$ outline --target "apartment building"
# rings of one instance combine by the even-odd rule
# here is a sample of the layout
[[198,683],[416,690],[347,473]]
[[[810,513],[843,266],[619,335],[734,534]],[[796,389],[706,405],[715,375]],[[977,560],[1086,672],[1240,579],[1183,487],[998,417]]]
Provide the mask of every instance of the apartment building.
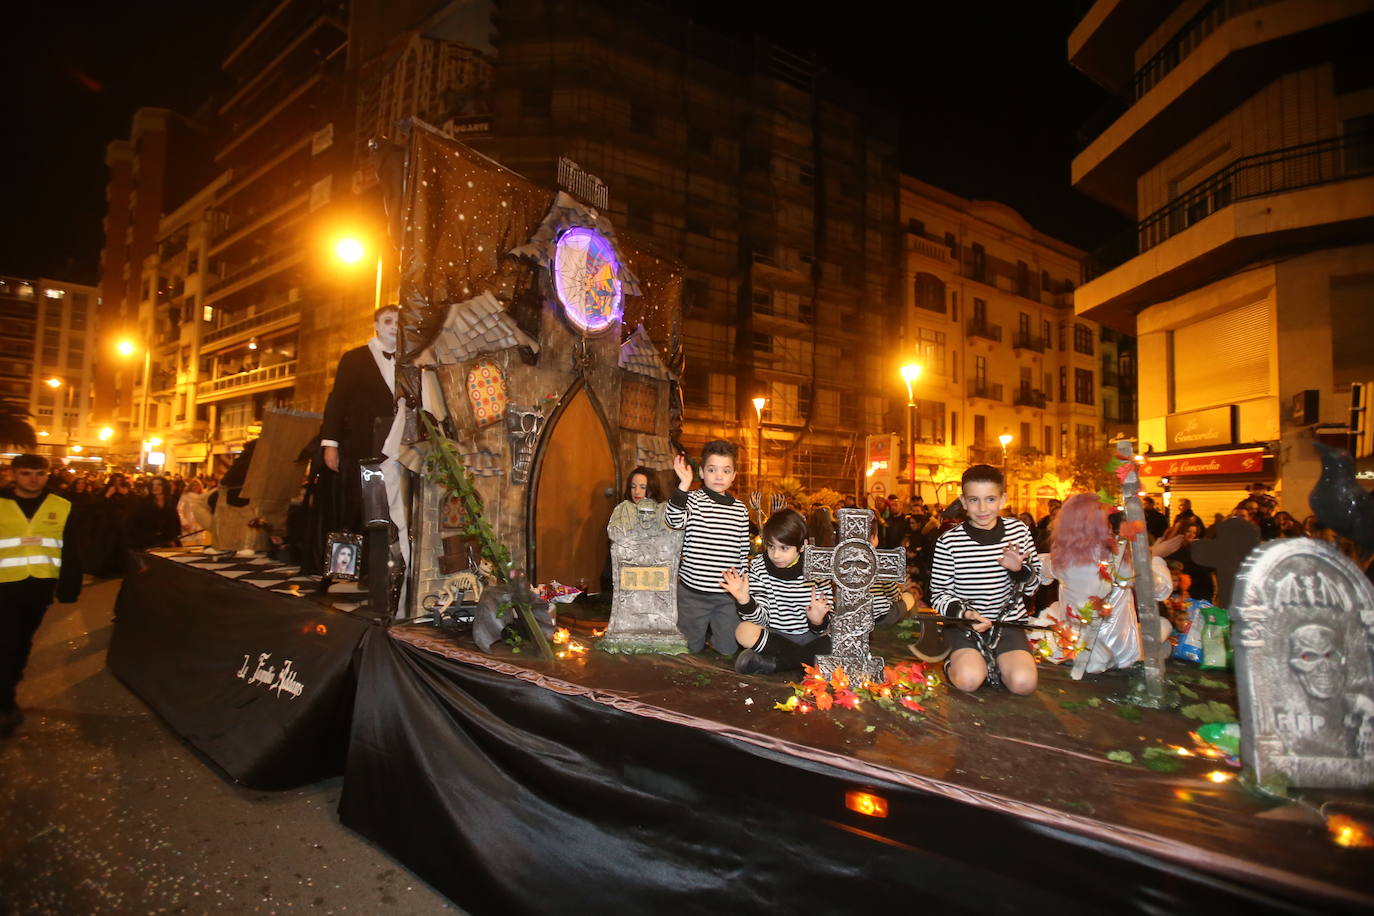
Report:
[[38,440],[39,452],[61,460],[84,460],[101,452],[98,427],[91,427],[95,327],[100,291],[93,286],[49,279],[0,276],[0,398],[22,405],[29,411]]
[[[901,463],[907,475],[913,466],[915,490],[928,499],[947,502],[964,467],[985,462],[1005,469],[1012,506],[1041,513],[1048,499],[1065,496],[1071,475],[1068,462],[1134,430],[1134,342],[1131,338],[1074,315],[1072,302],[1084,252],[1038,232],[1012,209],[997,202],[968,200],[906,175],[901,182],[901,215],[905,231],[904,330],[884,387],[906,394],[899,366],[913,363],[922,369],[913,386],[913,445]],[[889,430],[905,435],[905,419],[899,415]]]
[[[767,481],[792,476],[806,486],[854,491],[860,480],[864,433],[882,431],[896,401],[891,381],[901,324],[896,145],[888,124],[866,111],[864,98],[821,71],[816,61],[764,43],[747,43],[710,32],[662,4],[617,0],[572,4],[501,0],[494,4],[496,58],[490,137],[470,141],[505,165],[537,181],[555,185],[559,157],[569,157],[609,186],[609,211],[615,222],[686,266],[682,335],[686,358],[684,443],[691,452],[708,439],[727,438],[743,444],[740,486],[753,488],[759,469]],[[467,15],[468,4],[449,4],[452,16]]]
[[1094,254],[1074,302],[1076,314],[1138,336],[1140,429],[1148,486],[1191,498],[1199,515],[1231,510],[1246,483],[1262,479],[1275,487],[1283,506],[1301,517],[1320,468],[1311,442],[1323,436],[1343,444],[1351,383],[1374,379],[1374,358],[1367,344],[1374,329],[1374,76],[1367,49],[1374,34],[1374,2],[1363,0],[1098,0],[1069,38],[1069,61],[1120,97],[1119,111],[1072,162],[1074,185],[1138,221],[1130,235]]
[[155,254],[159,226],[164,214],[182,204],[214,174],[208,159],[207,132],[185,118],[165,109],[139,108],[132,118],[129,139],[114,141],[107,145],[105,160],[108,171],[106,189],[105,244],[101,254],[99,322],[102,334],[93,359],[95,378],[91,423],[114,430],[108,442],[111,459],[136,462],[140,451],[139,431],[148,427],[148,418],[137,413],[145,404],[134,388],[143,385],[150,365],[147,321],[139,319],[156,291],[144,281],[143,266],[147,258]]

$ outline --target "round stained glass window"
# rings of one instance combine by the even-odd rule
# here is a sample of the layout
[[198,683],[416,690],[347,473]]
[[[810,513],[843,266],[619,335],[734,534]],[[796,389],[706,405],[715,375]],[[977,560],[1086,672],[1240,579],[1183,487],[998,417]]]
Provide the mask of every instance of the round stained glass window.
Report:
[[571,322],[586,333],[596,333],[604,330],[622,318],[622,288],[618,275],[619,265],[610,242],[598,232],[585,228],[572,228],[563,233],[558,240],[554,257],[553,276],[556,294]]

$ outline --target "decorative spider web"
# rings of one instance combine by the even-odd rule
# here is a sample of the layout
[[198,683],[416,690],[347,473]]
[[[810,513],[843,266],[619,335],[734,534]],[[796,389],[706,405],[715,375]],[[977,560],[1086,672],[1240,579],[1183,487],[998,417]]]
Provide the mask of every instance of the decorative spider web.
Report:
[[585,228],[575,228],[567,231],[559,238],[555,254],[554,274],[556,291],[571,321],[586,332],[599,332],[621,318],[622,286],[618,276],[619,266],[610,243],[596,231]]

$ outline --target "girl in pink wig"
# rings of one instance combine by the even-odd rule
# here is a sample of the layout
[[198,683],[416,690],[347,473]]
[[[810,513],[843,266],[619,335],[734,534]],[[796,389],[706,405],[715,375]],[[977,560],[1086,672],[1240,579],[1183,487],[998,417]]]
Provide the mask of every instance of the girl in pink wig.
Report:
[[[1106,615],[1094,644],[1081,649],[1090,652],[1086,670],[1089,674],[1129,666],[1142,658],[1133,586],[1124,584],[1134,575],[1128,542],[1113,537],[1106,511],[1095,494],[1081,493],[1070,496],[1059,512],[1052,529],[1050,556],[1043,558],[1042,581],[1059,581],[1059,601],[1044,612],[1041,619],[1049,618],[1078,645],[1087,631],[1082,618],[1092,619]],[[1050,660],[1063,661],[1073,657],[1072,645],[1065,647],[1051,637]],[[1170,580],[1166,566],[1162,571],[1164,594],[1157,593],[1161,570],[1154,570],[1155,583],[1150,584],[1157,600],[1169,594]],[[1166,636],[1168,623],[1160,618],[1156,624]]]

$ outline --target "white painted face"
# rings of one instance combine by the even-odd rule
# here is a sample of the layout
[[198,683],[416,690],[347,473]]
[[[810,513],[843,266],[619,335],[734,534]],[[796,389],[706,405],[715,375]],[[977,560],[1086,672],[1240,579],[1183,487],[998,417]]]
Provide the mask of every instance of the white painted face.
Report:
[[394,351],[396,346],[398,313],[394,310],[383,313],[375,319],[375,327],[376,335],[386,351]]

